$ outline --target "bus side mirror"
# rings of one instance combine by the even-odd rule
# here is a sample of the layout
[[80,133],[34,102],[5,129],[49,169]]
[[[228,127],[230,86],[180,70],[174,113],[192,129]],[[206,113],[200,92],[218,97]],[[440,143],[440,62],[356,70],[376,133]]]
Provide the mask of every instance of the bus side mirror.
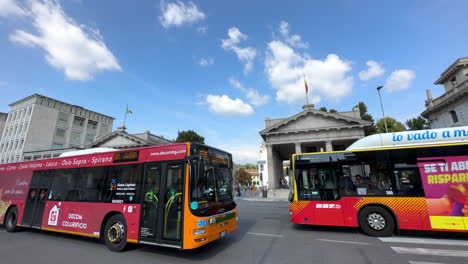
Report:
[[293,202],[294,200],[294,193],[292,192],[290,192],[288,198],[289,202]]

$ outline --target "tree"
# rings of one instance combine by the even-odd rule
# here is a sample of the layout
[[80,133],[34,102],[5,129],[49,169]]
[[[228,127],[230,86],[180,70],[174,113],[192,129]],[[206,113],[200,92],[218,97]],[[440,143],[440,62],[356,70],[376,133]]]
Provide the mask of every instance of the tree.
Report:
[[421,130],[430,128],[428,123],[427,119],[423,118],[422,116],[418,116],[417,118],[408,119],[406,122],[406,126],[408,127],[408,130]]
[[334,109],[330,109],[329,112],[332,113],[336,113],[338,112]]
[[318,110],[325,112],[327,112],[327,108],[326,107],[322,107]]
[[[402,123],[391,117],[386,117],[385,119],[387,124],[388,132],[396,132],[405,131],[405,127]],[[385,129],[384,119],[382,118],[377,121],[377,125],[376,125],[378,134],[379,133],[384,133],[386,132]]]
[[238,184],[247,185],[251,185],[252,183],[252,176],[242,168],[239,168],[239,169],[235,171],[234,178],[236,183]]
[[254,164],[247,163],[245,164],[240,164],[239,163],[238,168],[249,169],[258,169],[258,165]]
[[371,126],[364,129],[365,134],[366,136],[371,135],[377,133],[377,129],[374,123],[374,120],[372,116],[368,113],[367,112],[367,107],[364,102],[360,102],[354,107],[358,107],[360,111],[360,116],[362,120],[365,120],[371,122]]
[[196,133],[196,132],[192,130],[189,130],[180,132],[176,140],[177,143],[186,142],[195,142],[203,144],[205,144],[204,140],[205,138]]

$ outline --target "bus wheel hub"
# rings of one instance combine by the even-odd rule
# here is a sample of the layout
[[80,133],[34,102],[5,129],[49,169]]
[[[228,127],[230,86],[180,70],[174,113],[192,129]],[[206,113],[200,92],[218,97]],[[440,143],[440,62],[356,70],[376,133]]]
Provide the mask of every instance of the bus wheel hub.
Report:
[[377,213],[373,213],[368,215],[367,219],[369,226],[375,230],[381,230],[385,228],[385,220],[382,215],[381,215]]
[[111,241],[113,243],[118,243],[122,240],[124,233],[124,226],[120,223],[116,223],[110,227],[108,233],[108,237],[110,242]]

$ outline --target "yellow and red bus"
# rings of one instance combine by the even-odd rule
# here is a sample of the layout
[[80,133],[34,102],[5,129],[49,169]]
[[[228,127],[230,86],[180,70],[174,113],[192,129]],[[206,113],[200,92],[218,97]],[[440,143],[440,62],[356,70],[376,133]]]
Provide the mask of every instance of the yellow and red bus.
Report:
[[294,175],[294,191],[290,199],[290,219],[293,223],[302,224],[359,227],[367,234],[373,236],[389,236],[401,229],[464,232],[468,232],[468,127],[412,131],[372,135],[359,140],[344,151],[317,153],[295,154],[292,158],[292,171]]
[[[73,153],[65,153],[58,158],[6,164],[0,165],[0,224],[4,224],[6,231],[13,232],[21,228],[32,228],[103,239],[107,247],[113,251],[122,251],[128,243],[137,243],[170,247],[184,250],[196,248],[223,237],[237,229],[238,212],[232,194],[232,157],[229,153],[204,145],[192,143],[175,144],[87,154]],[[83,151],[89,153],[96,150],[91,149]]]

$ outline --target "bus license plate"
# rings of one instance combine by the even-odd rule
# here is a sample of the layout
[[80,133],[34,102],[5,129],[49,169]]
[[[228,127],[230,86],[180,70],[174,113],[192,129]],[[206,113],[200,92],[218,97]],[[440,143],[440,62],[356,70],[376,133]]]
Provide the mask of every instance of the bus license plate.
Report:
[[228,231],[222,231],[220,234],[220,238],[222,238],[226,236],[227,232]]

